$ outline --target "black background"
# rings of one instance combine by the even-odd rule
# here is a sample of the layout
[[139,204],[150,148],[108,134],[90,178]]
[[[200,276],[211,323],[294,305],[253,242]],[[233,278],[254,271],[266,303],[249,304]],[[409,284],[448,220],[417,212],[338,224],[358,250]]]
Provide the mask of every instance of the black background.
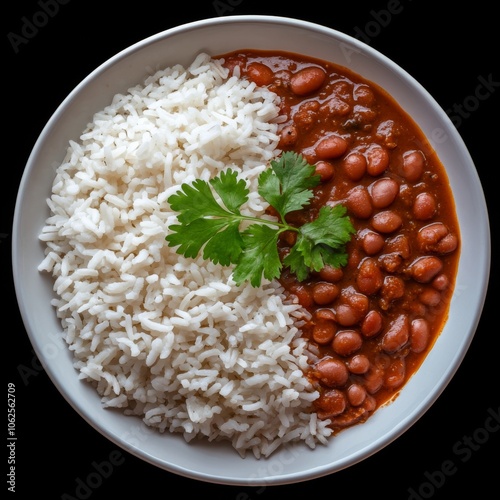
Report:
[[[16,384],[16,493],[22,498],[43,497],[48,499],[162,497],[199,495],[224,500],[264,500],[278,496],[344,495],[357,499],[381,496],[387,500],[416,498],[450,499],[472,489],[478,498],[490,498],[489,492],[498,491],[499,421],[492,428],[491,414],[499,415],[499,396],[498,312],[494,313],[494,279],[499,270],[494,258],[497,247],[493,239],[490,287],[480,324],[471,346],[455,377],[430,410],[405,434],[371,458],[333,475],[294,485],[259,487],[228,486],[204,483],[171,474],[146,463],[115,446],[86,423],[60,395],[38,363],[21,320],[13,288],[11,262],[12,220],[17,192],[27,158],[41,130],[61,102],[84,77],[114,54],[150,35],[187,22],[223,15],[263,14],[295,17],[322,24],[353,36],[363,36],[363,41],[386,55],[415,77],[451,115],[473,158],[485,191],[493,236],[498,232],[498,171],[500,167],[498,112],[500,77],[498,69],[497,18],[490,3],[475,2],[462,9],[453,1],[448,9],[441,3],[428,1],[389,0],[360,3],[308,1],[304,3],[240,0],[169,2],[100,2],[93,0],[32,0],[9,3],[9,11],[3,10],[4,94],[3,130],[8,132],[4,139],[1,166],[5,176],[2,182],[0,234],[3,334],[8,340],[4,354],[7,364],[7,382]],[[111,473],[95,482],[95,463],[114,462]],[[24,24],[37,19],[39,28],[20,41]],[[476,88],[485,80],[490,80],[489,94],[476,98]],[[450,461],[454,466],[448,476],[440,472]],[[91,477],[90,489],[77,488]],[[50,14],[43,17],[43,4]]]

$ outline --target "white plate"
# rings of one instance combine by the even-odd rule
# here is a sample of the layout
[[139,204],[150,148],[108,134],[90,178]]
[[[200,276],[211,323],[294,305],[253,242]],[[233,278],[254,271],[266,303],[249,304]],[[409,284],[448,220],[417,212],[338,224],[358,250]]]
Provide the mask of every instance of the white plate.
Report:
[[[279,17],[253,16],[234,16],[204,20],[177,27],[148,38],[121,52],[103,64],[78,85],[59,107],[43,130],[28,161],[19,190],[13,226],[13,267],[16,292],[23,320],[36,353],[53,382],[68,402],[86,421],[117,445],[156,466],[187,477],[224,484],[255,485],[277,485],[307,480],[335,472],[355,464],[379,451],[403,433],[424,414],[442,392],[458,368],[474,335],[484,303],[490,269],[490,234],[484,195],[472,160],[461,138],[445,113],[425,89],[402,69],[372,48],[340,32],[304,21]],[[229,445],[208,443],[187,444],[180,435],[159,434],[137,420],[112,411],[103,410],[96,391],[78,379],[68,350],[60,337],[61,327],[50,304],[52,293],[52,279],[36,270],[44,255],[38,236],[48,214],[46,199],[50,194],[56,167],[62,162],[69,139],[76,140],[93,114],[106,106],[114,95],[142,82],[151,71],[178,64],[189,64],[200,51],[215,55],[243,48],[285,50],[315,57],[348,67],[387,90],[414,119],[432,143],[447,171],[455,199],[462,240],[460,263],[448,322],[420,369],[410,380],[394,402],[376,412],[366,423],[349,429],[314,450],[300,444],[281,449],[268,459],[240,458]]]

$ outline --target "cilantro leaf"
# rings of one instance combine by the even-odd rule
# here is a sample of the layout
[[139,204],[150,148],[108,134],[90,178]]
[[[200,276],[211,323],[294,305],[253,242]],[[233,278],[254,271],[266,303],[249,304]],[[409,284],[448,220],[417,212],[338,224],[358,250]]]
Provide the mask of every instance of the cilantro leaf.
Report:
[[[225,266],[234,264],[233,278],[238,285],[248,280],[254,288],[260,286],[263,277],[269,280],[278,278],[284,265],[289,266],[300,281],[305,280],[311,271],[319,271],[327,264],[336,267],[347,264],[345,245],[355,232],[343,206],[321,207],[317,219],[298,228],[287,223],[285,217],[289,212],[302,209],[308,204],[314,194],[313,189],[319,182],[319,176],[315,174],[315,167],[308,164],[301,155],[291,152],[284,152],[278,160],[269,162],[271,167],[262,172],[258,179],[258,192],[276,211],[280,217],[277,221],[243,215],[240,208],[248,201],[249,191],[244,180],[238,178],[238,173],[228,168],[209,181],[197,180],[190,185],[186,183],[168,199],[172,209],[178,212],[178,223],[170,226],[170,233],[165,238],[170,247],[177,247],[176,252],[192,259],[202,252],[203,258]],[[278,250],[278,237],[284,231],[297,232],[296,242],[282,262]],[[241,233],[240,226],[243,221],[252,223]]]
[[[205,181],[200,179],[194,181],[191,185],[186,183],[182,184],[180,189],[176,193],[169,197],[168,201],[172,209],[179,212],[178,220],[182,223],[189,223],[201,217],[215,216],[222,217],[232,214],[239,214],[239,209],[248,199],[249,191],[243,179],[237,180],[237,172],[230,170],[221,173],[218,177],[211,179],[210,184]],[[222,207],[216,200],[210,186],[211,184],[214,189],[221,198],[226,208]]]
[[348,217],[345,216],[347,210],[344,206],[338,205],[334,207],[324,206],[320,209],[318,216],[315,220],[300,227],[298,232],[297,241],[283,261],[284,265],[289,266],[292,272],[296,274],[299,281],[306,279],[310,271],[320,271],[326,264],[337,268],[346,265],[348,256],[344,249],[345,244],[350,240],[355,231]]
[[227,219],[205,218],[199,218],[187,224],[175,225],[170,226],[171,233],[166,238],[170,246],[179,246],[176,252],[190,258],[195,258],[203,247],[203,258],[211,260],[216,264],[227,266],[233,263],[236,263],[243,247],[243,241],[239,231],[239,221],[228,221]]
[[210,183],[221,199],[228,211],[235,214],[240,214],[239,208],[248,201],[249,191],[244,180],[242,179],[238,180],[238,176],[237,172],[229,169],[220,173],[218,177],[211,179]]
[[213,216],[224,217],[228,215],[228,212],[218,204],[210,187],[206,181],[198,179],[193,182],[192,185],[186,183],[182,184],[180,189],[174,194],[169,197],[168,201],[173,211],[179,212],[178,221],[184,224],[188,224],[197,219],[202,217]]
[[351,238],[355,231],[348,217],[345,217],[347,210],[343,205],[337,205],[333,207],[329,206],[322,206],[317,217],[314,221],[301,226],[300,233],[307,237],[312,239],[317,244],[323,244],[327,245],[333,249],[337,249],[346,244]]
[[292,152],[284,152],[278,161],[271,161],[271,169],[267,169],[260,175],[258,192],[280,215],[282,222],[287,213],[300,209],[307,205],[313,195],[312,188],[316,186],[320,181],[320,177],[315,175],[315,167],[309,164],[302,156]]
[[[176,252],[190,258],[195,258],[203,247],[203,258],[211,260],[216,264],[227,266],[236,262],[243,248],[243,241],[239,231],[240,220],[233,217],[240,216],[239,207],[248,200],[248,191],[245,181],[237,179],[237,173],[229,169],[210,181],[210,184],[203,180],[195,180],[192,185],[183,184],[178,192],[169,197],[168,201],[173,209],[180,212],[177,218],[180,223],[169,226],[172,233],[165,238],[170,246],[179,246]],[[224,203],[225,208],[218,203],[210,187],[211,185]]]
[[262,275],[267,279],[271,280],[279,277],[282,266],[277,247],[279,232],[267,225],[261,224],[252,224],[244,231],[243,235],[244,249],[236,266],[233,273],[233,279],[239,285],[245,281],[250,281],[252,286],[257,287],[261,284]]

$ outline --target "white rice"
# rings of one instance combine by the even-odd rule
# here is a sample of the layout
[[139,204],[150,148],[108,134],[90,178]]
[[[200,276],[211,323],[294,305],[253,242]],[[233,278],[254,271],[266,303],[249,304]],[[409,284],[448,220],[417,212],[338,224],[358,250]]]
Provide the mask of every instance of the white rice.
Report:
[[229,440],[242,457],[250,450],[257,458],[266,457],[284,443],[301,440],[313,449],[318,443],[326,443],[331,430],[311,412],[311,402],[318,397],[304,375],[307,365],[306,345],[296,325],[302,310],[296,305],[286,302],[278,283],[265,281],[259,289],[246,284],[237,287],[232,279],[232,270],[200,259],[185,259],[168,247],[164,239],[176,217],[166,201],[182,182],[211,178],[224,168],[236,169],[252,191],[244,212],[256,216],[263,215],[266,206],[257,194],[257,176],[279,152],[277,132],[278,104],[276,95],[236,76],[229,77],[222,64],[201,53],[189,67],[176,66],[158,72],[123,95],[116,95],[110,105],[95,115],[78,142],[70,142],[66,157],[58,169],[48,203],[51,213],[39,238],[46,244],[46,256],[38,269],[54,276],[54,304],[81,379],[93,383],[105,407],[121,408],[126,414],[139,416],[148,425],[162,431],[181,432],[187,441],[204,436],[210,440]]

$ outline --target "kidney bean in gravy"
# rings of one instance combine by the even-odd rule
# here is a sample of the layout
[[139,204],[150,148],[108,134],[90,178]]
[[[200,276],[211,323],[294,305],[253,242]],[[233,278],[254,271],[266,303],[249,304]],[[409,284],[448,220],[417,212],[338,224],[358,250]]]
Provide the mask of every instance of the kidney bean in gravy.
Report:
[[[301,328],[312,353],[308,376],[319,395],[314,408],[320,418],[329,420],[334,432],[364,421],[379,407],[391,401],[422,363],[445,323],[455,279],[459,256],[459,229],[454,203],[445,170],[418,126],[384,90],[341,66],[291,53],[246,50],[224,55],[224,63],[231,71],[238,65],[243,76],[279,95],[282,118],[279,125],[279,149],[296,151],[315,167],[320,180],[311,203],[299,213],[290,214],[290,223],[295,224],[314,219],[322,205],[344,204],[357,232],[347,246],[349,257],[347,266],[340,269],[327,267],[300,283],[285,267],[280,280],[286,293],[309,311],[310,317]],[[281,255],[285,255],[293,241],[284,237],[279,243]]]

